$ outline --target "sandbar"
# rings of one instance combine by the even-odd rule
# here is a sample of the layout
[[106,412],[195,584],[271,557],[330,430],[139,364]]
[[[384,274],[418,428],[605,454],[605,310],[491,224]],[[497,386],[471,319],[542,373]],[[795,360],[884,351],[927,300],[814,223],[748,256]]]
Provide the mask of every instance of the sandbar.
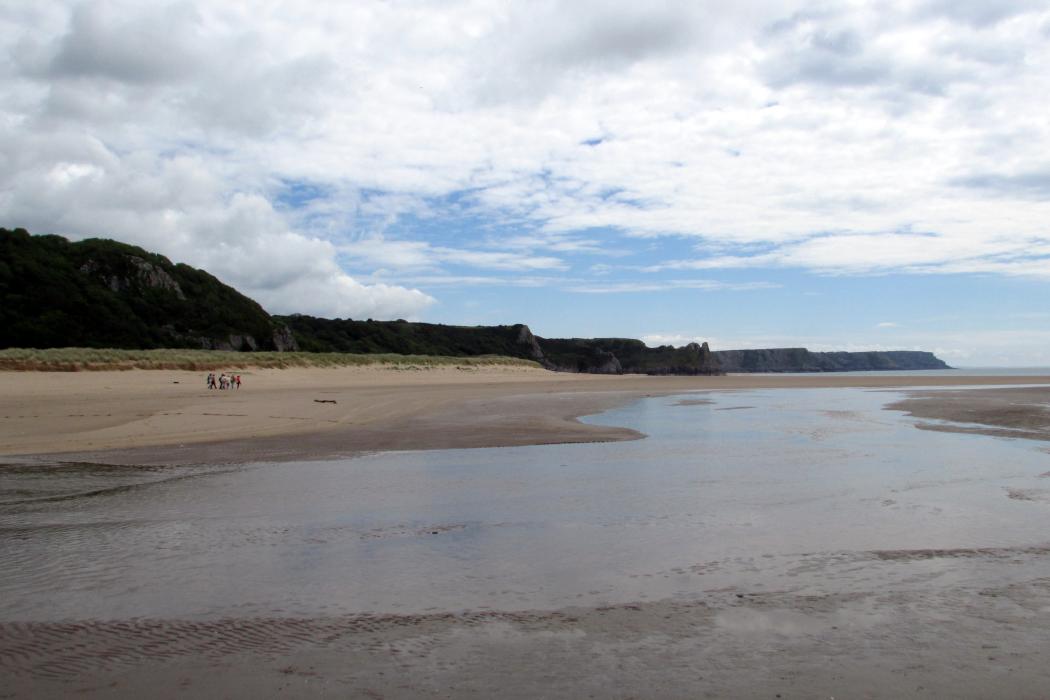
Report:
[[905,399],[888,405],[887,409],[903,411],[920,420],[915,426],[921,429],[948,432],[985,434],[991,436],[1042,440],[1050,440],[1050,386],[1023,386],[941,391],[910,391]]
[[[735,375],[711,377],[672,377],[581,375],[518,367],[463,367],[416,369],[376,367],[269,369],[239,369],[243,382],[240,390],[207,390],[203,373],[162,370],[79,372],[0,372],[0,455],[41,455],[115,464],[224,463],[329,458],[386,450],[486,447],[635,439],[642,435],[626,428],[588,425],[575,420],[644,396],[699,392],[778,388],[859,387],[886,388],[1012,385],[1050,385],[1050,377],[813,374],[809,375]],[[927,408],[937,403],[928,397],[922,403]]]
[[[178,698],[189,697],[533,698],[620,697],[1045,697],[1050,681],[1050,585],[1044,573],[1050,547],[1041,539],[1026,547],[935,548],[798,554],[798,566],[872,583],[851,591],[764,590],[744,575],[736,586],[706,590],[701,598],[678,598],[545,610],[437,610],[410,614],[366,613],[309,617],[271,616],[0,621],[0,697]],[[886,407],[917,417],[917,427],[1044,440],[1050,435],[1050,376],[740,375],[717,377],[574,376],[518,367],[408,369],[385,368],[242,370],[241,390],[207,390],[202,373],[159,370],[79,373],[0,372],[0,454],[111,464],[210,464],[321,459],[379,451],[638,439],[645,436],[631,429],[585,424],[576,419],[646,396],[695,393],[679,405],[702,405],[705,393],[761,389],[857,387],[907,390],[906,398]],[[958,561],[1013,567],[1022,572],[1011,579],[960,583],[936,578]],[[1045,504],[1009,490],[1003,495],[1014,507],[1043,508]],[[886,588],[876,574],[901,568],[904,584]],[[762,553],[740,552],[743,561]]]

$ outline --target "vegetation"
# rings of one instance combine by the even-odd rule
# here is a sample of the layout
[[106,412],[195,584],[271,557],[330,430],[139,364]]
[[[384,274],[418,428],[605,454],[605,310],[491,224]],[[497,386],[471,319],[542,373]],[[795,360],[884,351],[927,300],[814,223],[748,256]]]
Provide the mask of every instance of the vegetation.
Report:
[[710,351],[694,344],[676,348],[668,345],[650,348],[641,341],[633,339],[613,338],[579,339],[554,339],[536,338],[544,354],[544,361],[552,367],[569,371],[584,372],[609,372],[617,363],[621,372],[647,374],[707,374],[718,373],[718,366],[710,358]]
[[150,349],[146,350],[73,348],[30,349],[13,348],[0,350],[0,370],[72,371],[158,369],[201,371],[256,368],[387,366],[400,369],[424,369],[438,367],[469,369],[485,366],[539,367],[538,363],[518,358],[491,356],[459,357],[382,354],[315,353],[305,352],[255,352],[249,353],[230,351],[174,349]]
[[498,364],[538,365],[554,370],[585,373],[710,374],[725,371],[828,371],[947,367],[929,353],[901,352],[869,353],[812,353],[802,348],[710,352],[706,345],[648,347],[639,340],[615,338],[581,339],[537,339],[524,324],[469,327],[410,322],[319,318],[304,315],[270,316],[259,304],[205,272],[129,245],[97,238],[74,243],[55,235],[34,236],[22,229],[0,229],[0,350],[0,369],[41,369],[56,370],[156,368],[202,370],[241,367],[341,366],[367,364],[414,366]]
[[130,245],[97,238],[73,243],[56,235],[33,236],[23,229],[0,229],[0,350],[0,369],[178,368],[199,370],[238,367],[338,366],[381,363],[397,366],[464,365],[516,362],[572,372],[695,372],[706,365],[695,349],[649,348],[639,341],[626,339],[568,340],[537,340],[523,324],[467,327],[412,322],[317,318],[303,315],[271,317],[260,305],[205,272]]
[[[273,347],[274,324],[260,305],[206,273],[136,247],[108,240],[91,239],[74,243],[56,235],[32,236],[23,229],[0,230],[0,346],[41,348],[66,346],[134,348],[191,348],[230,346],[234,349],[247,349],[253,344],[266,350]],[[232,347],[234,341],[247,347]]]
[[303,315],[273,317],[290,328],[301,350],[317,352],[390,353],[453,356],[474,356],[490,354],[518,357],[527,357],[528,348],[519,341],[524,326],[454,326],[403,321],[385,321],[319,318]]

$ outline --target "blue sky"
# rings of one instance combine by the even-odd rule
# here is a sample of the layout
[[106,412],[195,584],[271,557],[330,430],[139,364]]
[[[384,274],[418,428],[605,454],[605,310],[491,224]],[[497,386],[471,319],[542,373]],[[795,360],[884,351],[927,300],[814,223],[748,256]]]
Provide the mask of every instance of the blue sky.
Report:
[[528,323],[539,336],[635,336],[653,344],[708,340],[714,348],[804,346],[814,349],[926,349],[957,365],[1050,365],[1050,76],[1050,5],[1030,0],[740,3],[457,0],[329,3],[73,0],[48,3],[0,3],[0,223],[42,233],[116,238],[209,270],[275,312],[361,318],[404,318],[456,324]]

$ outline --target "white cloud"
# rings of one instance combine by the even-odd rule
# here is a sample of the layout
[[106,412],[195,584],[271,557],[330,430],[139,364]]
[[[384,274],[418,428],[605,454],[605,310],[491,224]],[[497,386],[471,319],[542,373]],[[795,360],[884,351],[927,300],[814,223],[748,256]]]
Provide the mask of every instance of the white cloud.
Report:
[[[0,218],[39,232],[119,237],[211,270],[269,304],[303,303],[302,312],[420,314],[433,299],[399,280],[486,279],[493,270],[524,279],[543,273],[578,291],[648,291],[684,284],[664,277],[677,271],[791,267],[827,274],[985,274],[1050,278],[1050,123],[1036,117],[1049,112],[1050,10],[1041,2],[705,2],[512,2],[464,0],[436,3],[284,3],[176,1],[70,0],[0,5]],[[647,245],[692,240],[702,248],[692,259],[664,260]],[[586,275],[596,257],[625,257],[623,267],[602,267],[600,285]],[[306,203],[293,190],[303,182],[318,190]],[[658,277],[652,282],[623,277],[631,267]],[[389,284],[363,284],[375,274]]]
[[426,242],[389,240],[381,235],[374,235],[340,245],[339,249],[356,267],[363,264],[381,268],[393,267],[403,269],[438,267],[442,264],[463,265],[482,269],[528,271],[543,270],[565,270],[568,266],[558,258],[550,256],[538,256],[506,251],[474,250],[434,246]]
[[631,293],[646,292],[659,292],[677,289],[691,289],[703,291],[746,291],[779,288],[777,284],[765,282],[727,283],[722,281],[705,279],[671,279],[658,281],[645,282],[589,283],[574,284],[566,287],[566,291],[578,293],[597,294]]
[[853,234],[817,235],[801,241],[785,243],[770,252],[751,255],[718,255],[691,259],[667,261],[642,268],[650,273],[668,270],[704,270],[779,267],[801,268],[825,274],[877,274],[891,272],[905,272],[929,274],[987,273],[1006,275],[1050,278],[1050,237],[1040,236],[978,235],[971,234],[943,235],[900,233],[875,233]]
[[25,159],[23,170],[0,176],[5,185],[3,200],[10,223],[37,232],[60,232],[73,238],[114,237],[204,269],[259,301],[268,310],[275,313],[306,312],[336,316],[417,317],[436,300],[417,290],[384,284],[366,285],[352,279],[335,263],[336,249],[331,242],[290,230],[267,199],[257,194],[237,193],[224,196],[222,185],[200,157],[155,158],[143,153],[123,160],[92,138],[79,142],[40,146],[45,155],[52,150],[74,155],[77,160],[53,162],[51,158]]

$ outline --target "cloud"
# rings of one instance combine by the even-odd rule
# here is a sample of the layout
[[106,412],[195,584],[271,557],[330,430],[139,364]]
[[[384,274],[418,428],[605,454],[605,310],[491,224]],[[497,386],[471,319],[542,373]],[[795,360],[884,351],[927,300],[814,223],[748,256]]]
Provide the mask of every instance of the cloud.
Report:
[[1014,174],[988,173],[973,174],[949,179],[950,185],[982,191],[994,196],[1046,199],[1050,194],[1050,169]]
[[[268,200],[258,194],[238,193],[224,195],[222,184],[202,159],[194,157],[157,158],[144,154],[123,160],[92,138],[73,141],[40,146],[38,159],[26,158],[17,172],[0,173],[6,215],[12,223],[40,233],[58,232],[74,238],[111,237],[134,244],[206,270],[261,302],[268,311],[279,313],[301,312],[342,316],[416,317],[436,300],[422,292],[397,286],[360,284],[336,264],[336,247],[330,242],[290,230]],[[71,159],[56,161],[59,153]]]
[[497,287],[542,288],[554,287],[565,283],[564,279],[546,276],[524,275],[509,276],[505,275],[493,276],[476,275],[470,276],[444,275],[410,275],[399,275],[398,279],[404,283],[430,287],[476,287],[480,286]]
[[925,274],[958,274],[969,273],[1050,278],[1050,237],[1001,235],[995,236],[952,236],[895,232],[891,233],[840,233],[814,236],[802,241],[786,243],[768,252],[749,255],[716,255],[689,259],[668,261],[642,268],[652,273],[674,270],[704,270],[779,267],[800,268],[824,274],[841,275],[902,273]]
[[371,318],[386,319],[401,317],[411,320],[418,319],[424,310],[435,303],[434,299],[418,290],[383,284],[362,284],[336,270],[331,270],[328,275],[313,275],[296,279],[278,289],[262,289],[255,292],[255,297],[270,311],[283,314],[301,313],[303,309],[309,309],[313,314],[333,318]]
[[1037,2],[744,2],[543,2],[327,3],[65,1],[5,4],[0,11],[0,218],[35,231],[118,237],[204,267],[283,308],[293,301],[319,313],[421,314],[438,299],[426,291],[506,277],[508,286],[542,278],[582,293],[651,292],[687,288],[686,270],[793,268],[833,275],[900,273],[1049,277],[1047,167],[1050,132],[1033,116],[1046,113],[1049,9]]
[[985,2],[981,0],[928,0],[919,4],[919,14],[929,17],[947,17],[954,21],[966,23],[978,28],[996,24],[1014,16],[1044,7],[1038,0],[996,0],[996,2]]
[[515,252],[459,249],[432,245],[426,242],[389,240],[380,234],[341,244],[338,248],[352,266],[368,266],[382,268],[392,267],[403,270],[417,268],[437,268],[444,264],[472,267],[482,269],[524,271],[547,270],[565,270],[568,266],[561,259],[550,256],[537,256]]
[[570,285],[564,289],[570,292],[589,294],[605,294],[651,292],[662,292],[671,290],[688,289],[703,291],[742,291],[774,289],[781,285],[762,281],[739,283],[729,283],[717,280],[703,279],[688,280],[676,279],[645,282],[594,283]]
[[[477,45],[480,56],[469,76],[481,104],[534,102],[596,76],[628,70],[639,63],[672,59],[683,54],[704,54],[715,50],[736,33],[733,26],[747,10],[679,0],[660,0],[643,4],[628,2],[542,0],[526,5],[506,4]],[[594,138],[582,138],[579,142],[586,145],[597,145]]]
[[85,3],[75,7],[71,14],[69,30],[58,42],[54,56],[47,67],[48,76],[55,79],[92,77],[137,84],[163,82],[187,78],[201,67],[199,48],[194,45],[199,28],[200,16],[191,5],[181,3],[162,6],[158,11],[149,11],[125,3],[119,5],[103,1]]

